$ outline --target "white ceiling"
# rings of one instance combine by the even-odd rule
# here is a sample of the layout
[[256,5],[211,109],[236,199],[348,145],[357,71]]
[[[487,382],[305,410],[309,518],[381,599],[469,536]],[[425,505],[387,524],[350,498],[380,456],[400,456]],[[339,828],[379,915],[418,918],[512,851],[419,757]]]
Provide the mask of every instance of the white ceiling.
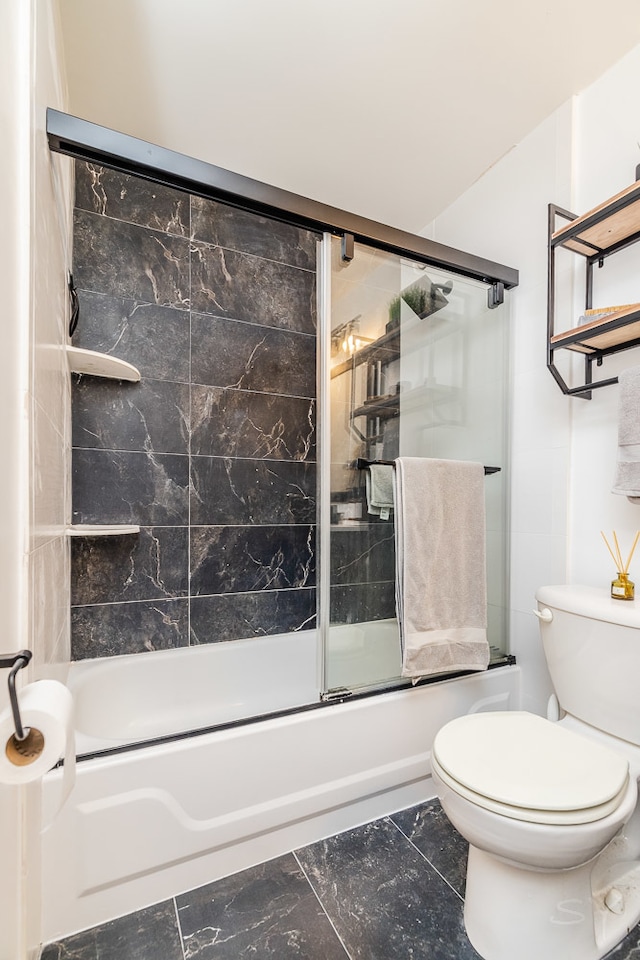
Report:
[[415,232],[421,229],[559,105],[587,86],[640,41],[640,2],[634,0],[264,0],[60,0],[72,114],[361,215]]

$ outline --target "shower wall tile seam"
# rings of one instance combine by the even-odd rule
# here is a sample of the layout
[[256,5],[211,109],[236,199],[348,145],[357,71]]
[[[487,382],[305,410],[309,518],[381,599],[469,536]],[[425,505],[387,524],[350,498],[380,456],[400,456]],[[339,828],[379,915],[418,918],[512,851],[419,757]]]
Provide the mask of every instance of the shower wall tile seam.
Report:
[[245,456],[241,456],[225,454],[191,454],[193,460],[216,460],[229,461],[252,462],[269,464],[270,463],[277,465],[293,463],[313,465],[317,465],[318,461],[316,459],[292,460],[285,460],[271,457]]
[[74,610],[101,607],[107,607],[154,603],[173,603],[177,601],[183,601],[191,599],[190,595],[186,593],[178,593],[173,596],[162,595],[154,596],[153,595],[142,598],[104,601],[98,601],[86,603],[72,603],[69,609]]
[[182,955],[181,960],[188,960],[186,952],[185,939],[183,935],[182,926],[180,919],[177,901],[177,897],[175,896],[171,898],[176,918],[176,924],[180,941],[180,946]]
[[187,452],[179,453],[156,448],[147,450],[143,449],[116,447],[73,445],[71,451],[80,451],[108,453],[115,453],[134,454],[147,457],[155,455],[178,457],[188,459],[189,455]]
[[213,249],[219,249],[223,251],[239,254],[241,256],[250,258],[268,263],[279,265],[283,265],[307,274],[317,274],[317,269],[309,267],[303,267],[285,260],[262,256],[258,254],[227,245],[218,243],[214,243],[191,236],[193,237],[188,238],[194,250],[197,248],[196,245]]
[[191,380],[191,386],[196,387],[203,387],[218,390],[222,390],[234,393],[259,395],[270,397],[279,397],[315,401],[317,398],[315,394],[301,394],[283,393],[239,387],[231,385],[226,385],[204,382],[197,380]]
[[76,284],[76,292],[80,294],[84,293],[93,296],[98,296],[108,298],[135,302],[138,307],[155,307],[168,310],[173,310],[185,314],[190,311],[190,307],[188,303],[163,303],[143,297],[139,295],[129,295],[105,291],[104,289],[96,289],[83,283]]
[[[274,264],[283,265],[302,272],[313,274],[317,273],[316,268],[300,266],[285,259],[279,259],[244,250],[237,246],[227,244],[211,242],[194,235],[191,230],[188,236],[183,233],[166,230],[133,220],[114,216],[107,213],[102,213],[82,207],[76,207],[75,209],[85,215],[112,222],[122,224],[180,240],[189,243],[191,249],[195,250],[197,245],[214,249],[218,249]],[[193,195],[186,194],[189,198]]]
[[290,593],[296,591],[303,591],[310,592],[317,589],[316,585],[312,584],[310,585],[298,585],[287,587],[280,587],[249,590],[231,591],[227,590],[219,593],[211,592],[213,593],[194,594],[190,596],[190,599],[202,600],[208,597],[231,596],[239,596],[255,594],[259,595],[274,594],[284,592]]
[[277,397],[307,400],[313,401],[317,398],[314,394],[291,393],[284,393],[272,391],[251,389],[232,385],[216,384],[205,382],[198,380],[194,380],[190,382],[192,386],[209,388],[219,390],[223,390],[235,393],[261,395],[271,397]]
[[159,227],[141,223],[137,221],[111,215],[111,214],[99,212],[79,206],[75,206],[74,212],[80,212],[84,215],[90,216],[102,221],[106,221],[123,224],[127,226],[131,226],[157,234],[190,243],[192,238],[183,233],[170,231]]
[[[213,528],[243,528],[247,527],[254,528],[269,528],[274,527],[278,528],[287,527],[313,527],[317,526],[316,521],[309,521],[291,522],[289,523],[276,521],[272,522],[266,521],[267,522],[250,520],[243,523],[236,523],[232,522],[228,523],[221,522],[203,523],[192,524],[190,529]],[[151,526],[157,526],[156,524]]]
[[288,329],[284,330],[280,327],[276,327],[270,324],[239,317],[228,316],[222,313],[204,312],[194,309],[190,309],[193,314],[204,319],[219,320],[223,320],[252,327],[266,328],[270,330],[279,330],[297,337],[305,337],[315,342],[317,338],[317,334],[309,333],[305,331]]

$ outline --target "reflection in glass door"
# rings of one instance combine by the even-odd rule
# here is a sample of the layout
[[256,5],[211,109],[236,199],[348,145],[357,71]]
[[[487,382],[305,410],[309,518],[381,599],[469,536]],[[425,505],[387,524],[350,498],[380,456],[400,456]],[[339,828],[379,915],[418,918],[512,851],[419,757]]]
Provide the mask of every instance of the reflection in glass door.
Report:
[[324,691],[359,690],[389,685],[400,678],[401,660],[394,594],[395,561],[393,511],[368,505],[366,485],[367,461],[392,461],[400,455],[479,461],[502,470],[486,477],[489,625],[492,660],[506,653],[507,554],[506,503],[506,463],[508,355],[507,306],[488,310],[487,285],[361,244],[355,244],[354,259],[342,260],[340,238],[331,238],[330,357],[325,386],[329,396],[324,415],[329,418],[330,474],[330,532],[324,544],[329,557],[329,602],[325,606]]

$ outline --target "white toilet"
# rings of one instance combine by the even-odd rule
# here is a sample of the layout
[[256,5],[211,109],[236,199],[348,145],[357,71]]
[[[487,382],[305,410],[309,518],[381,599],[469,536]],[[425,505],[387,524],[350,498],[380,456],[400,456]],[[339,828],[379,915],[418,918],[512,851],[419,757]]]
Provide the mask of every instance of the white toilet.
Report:
[[434,739],[431,770],[438,795],[449,820],[470,843],[464,915],[469,940],[484,960],[600,960],[640,919],[640,813],[637,802],[637,782],[640,775],[640,603],[612,600],[607,590],[567,585],[540,588],[536,596],[544,650],[555,692],[549,704],[549,720],[524,712],[474,713],[445,724]]

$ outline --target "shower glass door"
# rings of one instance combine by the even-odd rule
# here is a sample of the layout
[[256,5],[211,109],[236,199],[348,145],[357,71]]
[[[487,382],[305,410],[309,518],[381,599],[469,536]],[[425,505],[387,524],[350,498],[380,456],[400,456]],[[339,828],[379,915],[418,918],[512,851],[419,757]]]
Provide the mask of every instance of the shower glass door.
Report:
[[478,461],[501,470],[486,477],[489,638],[493,661],[505,656],[507,648],[507,468],[508,307],[487,309],[487,285],[357,242],[352,261],[342,260],[341,238],[331,238],[330,317],[326,346],[330,357],[325,378],[325,444],[330,450],[330,477],[325,474],[330,493],[329,523],[323,539],[330,587],[324,590],[324,693],[383,687],[400,681],[401,659],[394,593],[395,564],[393,511],[379,508],[372,514],[367,503],[365,461],[392,460],[401,455]]

